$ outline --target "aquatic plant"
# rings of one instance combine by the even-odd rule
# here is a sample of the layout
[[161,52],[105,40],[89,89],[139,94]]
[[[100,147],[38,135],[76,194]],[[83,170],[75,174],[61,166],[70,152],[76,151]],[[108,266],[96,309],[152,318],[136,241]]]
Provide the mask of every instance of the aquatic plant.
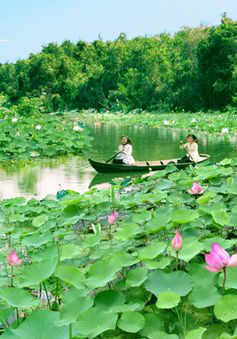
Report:
[[[47,335],[50,339],[63,338],[119,338],[123,339],[144,338],[150,339],[165,338],[226,338],[235,336],[237,313],[236,281],[237,267],[228,267],[236,264],[236,237],[237,215],[236,203],[237,191],[237,159],[226,159],[217,165],[207,166],[199,165],[194,174],[190,169],[178,171],[173,164],[149,177],[132,179],[125,187],[122,180],[114,182],[113,189],[98,190],[94,188],[83,194],[70,191],[53,200],[47,198],[43,200],[16,198],[0,201],[1,233],[0,243],[1,248],[0,303],[1,335],[3,339],[36,338]],[[15,265],[13,275],[6,259],[12,247],[23,260],[22,265]],[[187,191],[194,181],[209,188],[201,195],[190,195]],[[108,218],[113,210],[119,213],[119,218],[108,227]],[[212,273],[205,268],[204,254],[209,252],[212,245],[212,252],[206,256],[208,266],[219,270]],[[225,278],[223,268],[229,271]],[[9,287],[12,276],[13,284]],[[225,295],[223,295],[223,279]],[[176,261],[178,252],[178,266]]]
[[18,117],[15,116],[11,118],[10,114],[1,118],[0,125],[1,130],[0,135],[1,152],[0,150],[0,161],[28,160],[51,157],[62,155],[72,154],[77,155],[87,151],[90,146],[91,137],[89,135],[85,127],[84,129],[78,127],[80,133],[74,129],[72,121],[65,123],[65,121],[61,116],[53,115],[33,115],[29,117],[20,116]]

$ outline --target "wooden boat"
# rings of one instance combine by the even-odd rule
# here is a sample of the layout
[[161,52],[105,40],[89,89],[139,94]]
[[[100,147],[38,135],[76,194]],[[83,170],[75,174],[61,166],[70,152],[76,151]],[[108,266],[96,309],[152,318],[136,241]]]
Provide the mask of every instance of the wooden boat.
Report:
[[182,169],[190,165],[194,165],[193,166],[197,164],[202,163],[210,158],[211,157],[207,154],[200,154],[200,160],[197,162],[181,163],[177,163],[178,159],[180,158],[155,161],[136,161],[136,165],[115,164],[111,163],[99,162],[89,159],[89,161],[91,165],[97,172],[102,173],[110,173],[133,172],[137,172],[156,171],[165,169],[168,164],[173,163],[177,168]]

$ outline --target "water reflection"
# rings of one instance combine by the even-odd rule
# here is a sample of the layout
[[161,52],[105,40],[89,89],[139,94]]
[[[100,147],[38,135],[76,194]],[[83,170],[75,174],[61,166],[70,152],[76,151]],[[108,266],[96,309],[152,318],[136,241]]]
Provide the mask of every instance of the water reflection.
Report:
[[[86,158],[74,157],[63,157],[65,158],[51,159],[35,165],[0,165],[0,198],[7,198],[19,196],[24,196],[28,198],[35,196],[39,198],[42,198],[49,194],[55,194],[59,189],[59,185],[65,189],[70,189],[82,192],[86,191],[90,185],[101,183],[107,181],[111,181],[114,176],[113,174],[97,175],[95,171],[91,168]],[[134,154],[135,160],[151,160],[175,158],[183,155],[183,151],[179,149],[179,140],[186,140],[186,136],[190,131],[182,131],[165,128],[158,128],[143,126],[119,126],[115,124],[106,124],[96,123],[93,125],[87,126],[94,137],[93,146],[87,157],[102,161],[111,157],[117,149],[120,142],[120,135],[129,135],[133,142]],[[195,132],[199,140],[199,147],[200,153],[210,153],[212,162],[216,162],[226,157],[231,157],[236,156],[236,138],[233,137],[229,140],[222,136],[212,136],[207,134],[203,134]],[[124,174],[120,177],[125,177],[128,175]]]

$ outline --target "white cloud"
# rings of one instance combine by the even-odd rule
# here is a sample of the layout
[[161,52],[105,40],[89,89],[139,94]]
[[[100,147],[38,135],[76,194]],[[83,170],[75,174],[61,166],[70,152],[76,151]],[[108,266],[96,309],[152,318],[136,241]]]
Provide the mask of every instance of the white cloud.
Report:
[[0,43],[5,43],[9,41],[5,38],[1,39],[0,38]]

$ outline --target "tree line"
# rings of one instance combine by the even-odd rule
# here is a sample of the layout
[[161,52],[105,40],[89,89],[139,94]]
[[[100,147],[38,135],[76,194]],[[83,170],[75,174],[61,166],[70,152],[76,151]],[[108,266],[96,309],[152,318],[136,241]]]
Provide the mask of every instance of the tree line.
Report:
[[25,60],[19,60],[15,63],[8,63],[0,64],[0,93],[6,95],[12,104],[23,104],[31,99],[41,101],[46,111],[53,111],[63,109],[73,109],[90,108],[112,110],[130,110],[138,108],[149,110],[166,111],[182,110],[186,111],[211,110],[222,110],[226,108],[237,106],[237,23],[224,14],[219,25],[210,27],[203,25],[196,28],[185,27],[173,35],[164,33],[150,37],[138,37],[129,40],[124,33],[113,41],[105,41],[99,39],[90,44],[80,40],[76,44],[66,40],[60,45],[52,42],[43,47],[40,53],[31,55]]

